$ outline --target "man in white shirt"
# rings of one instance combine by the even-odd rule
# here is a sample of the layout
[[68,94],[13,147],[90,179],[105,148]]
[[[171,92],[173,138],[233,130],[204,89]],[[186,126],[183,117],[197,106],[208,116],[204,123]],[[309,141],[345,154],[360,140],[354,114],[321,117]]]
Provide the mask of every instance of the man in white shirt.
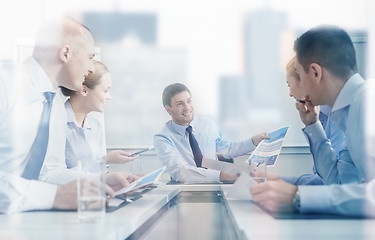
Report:
[[163,92],[163,104],[165,109],[172,119],[166,123],[161,132],[155,135],[154,140],[155,149],[159,158],[167,167],[167,171],[171,176],[173,180],[185,183],[217,183],[237,180],[237,175],[226,172],[208,169],[201,166],[203,157],[218,160],[217,153],[221,154],[226,158],[232,158],[246,154],[255,149],[256,145],[264,139],[269,138],[266,133],[259,134],[243,141],[234,142],[226,140],[222,135],[220,130],[216,124],[210,120],[202,117],[194,116],[194,108],[190,91],[185,85],[179,83],[175,83],[166,87]]
[[[62,86],[74,90],[80,90],[85,77],[94,70],[92,60],[95,54],[94,47],[94,41],[88,29],[73,19],[66,17],[49,22],[39,31],[32,57],[21,64],[9,63],[0,64],[0,185],[0,213],[10,213],[30,210],[55,208],[60,209],[75,209],[77,205],[77,195],[76,182],[65,183],[62,179],[73,179],[62,171],[43,175],[39,176],[39,171],[34,181],[22,177],[27,170],[26,166],[34,149],[39,127],[41,123],[45,101],[44,93],[50,93],[54,94],[49,121],[49,131],[48,144],[45,153],[45,159],[56,159],[56,161],[45,161],[42,168],[44,170],[55,167],[52,163],[58,164],[65,163],[65,136],[66,114],[64,104],[66,100],[58,87]],[[128,185],[132,178],[127,174],[109,176],[106,188],[108,194],[114,197],[114,189]],[[38,175],[40,179],[54,184],[38,181]],[[65,184],[57,187],[55,184]],[[37,143],[36,147],[42,148]]]

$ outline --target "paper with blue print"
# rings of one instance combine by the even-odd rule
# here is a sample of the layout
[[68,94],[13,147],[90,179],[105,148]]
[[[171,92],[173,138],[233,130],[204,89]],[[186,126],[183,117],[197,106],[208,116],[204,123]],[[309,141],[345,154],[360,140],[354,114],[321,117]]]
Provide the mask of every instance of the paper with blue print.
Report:
[[281,151],[281,149],[289,127],[284,127],[271,132],[269,132],[268,135],[271,139],[266,139],[261,141],[246,161],[246,163],[250,163],[249,162],[261,164],[265,162],[268,166],[272,166],[275,164],[278,157]]

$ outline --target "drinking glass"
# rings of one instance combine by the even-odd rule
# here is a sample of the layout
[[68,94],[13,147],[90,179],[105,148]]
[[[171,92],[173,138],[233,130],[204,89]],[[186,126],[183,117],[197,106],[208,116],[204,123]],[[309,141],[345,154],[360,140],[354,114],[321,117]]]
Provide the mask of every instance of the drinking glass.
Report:
[[77,182],[78,186],[77,187],[78,208],[77,209],[78,214],[78,218],[80,222],[100,222],[104,220],[105,214],[105,206],[106,202],[105,193],[105,163],[102,159],[94,160],[87,160],[86,159],[78,161],[78,169],[82,176]]

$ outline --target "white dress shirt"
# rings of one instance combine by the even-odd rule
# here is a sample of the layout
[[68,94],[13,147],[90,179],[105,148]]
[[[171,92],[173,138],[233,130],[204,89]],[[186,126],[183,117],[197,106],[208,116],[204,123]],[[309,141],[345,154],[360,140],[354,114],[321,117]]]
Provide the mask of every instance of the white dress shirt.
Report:
[[[159,158],[167,167],[167,171],[174,180],[186,183],[220,183],[220,171],[211,169],[197,168],[189,142],[189,138],[186,130],[187,126],[182,126],[177,124],[170,120],[165,125],[161,132],[155,135],[154,140],[154,146]],[[244,141],[236,142],[230,142],[223,137],[220,130],[217,125],[207,118],[195,117],[190,124],[201,151],[204,158],[213,159],[217,159],[217,153],[221,154],[226,158],[232,158],[243,155],[255,149],[254,145],[251,138]]]
[[[43,104],[45,100],[43,93],[47,91],[54,92],[56,91],[45,73],[38,63],[31,57],[22,64],[18,64],[7,62],[0,64],[0,178],[0,212],[7,213],[37,209],[51,209],[55,196],[57,186],[43,182],[24,179],[20,177],[26,165],[26,160],[38,131],[43,110]],[[65,138],[64,127],[58,128],[58,122],[63,122],[65,114],[58,110],[63,106],[58,106],[59,102],[63,102],[62,96],[59,90],[54,99],[51,112],[50,127],[56,128],[56,131],[51,131],[46,157],[62,157],[59,155],[64,153]],[[57,141],[61,141],[60,145]]]

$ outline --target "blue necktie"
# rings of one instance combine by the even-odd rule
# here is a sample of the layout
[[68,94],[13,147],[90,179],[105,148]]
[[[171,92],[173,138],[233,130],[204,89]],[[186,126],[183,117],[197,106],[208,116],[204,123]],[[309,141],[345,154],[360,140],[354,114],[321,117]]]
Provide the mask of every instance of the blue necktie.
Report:
[[189,134],[189,142],[193,153],[194,159],[195,162],[197,167],[201,167],[203,155],[202,154],[196,139],[193,134],[192,131],[192,127],[190,126],[189,125],[186,129],[186,130]]
[[54,93],[48,92],[44,92],[44,95],[47,101],[45,103],[42,115],[42,117],[38,132],[30,152],[28,156],[28,161],[21,177],[32,180],[38,180],[39,176],[44,160],[47,148],[49,136],[49,124],[53,98],[54,98]]

